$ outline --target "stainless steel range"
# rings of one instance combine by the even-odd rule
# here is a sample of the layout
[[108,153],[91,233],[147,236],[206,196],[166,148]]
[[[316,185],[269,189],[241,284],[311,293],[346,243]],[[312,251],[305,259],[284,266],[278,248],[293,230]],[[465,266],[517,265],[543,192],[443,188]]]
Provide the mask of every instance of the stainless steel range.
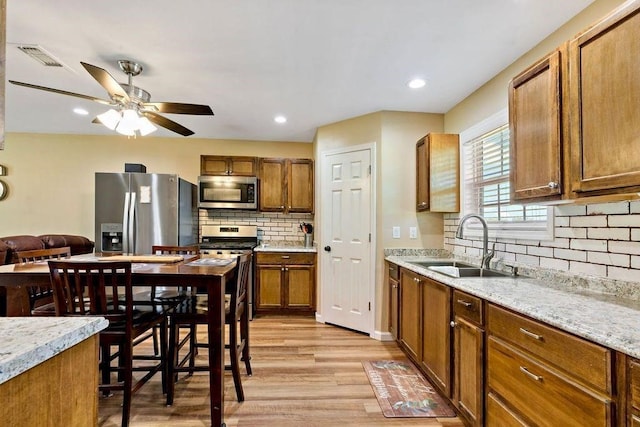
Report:
[[[258,235],[256,226],[242,225],[203,225],[201,235],[200,252],[202,257],[214,257],[224,255],[231,255],[252,252],[258,243]],[[248,301],[250,318],[253,319],[254,311],[253,297],[255,288],[253,277],[253,263],[250,270],[248,293]]]

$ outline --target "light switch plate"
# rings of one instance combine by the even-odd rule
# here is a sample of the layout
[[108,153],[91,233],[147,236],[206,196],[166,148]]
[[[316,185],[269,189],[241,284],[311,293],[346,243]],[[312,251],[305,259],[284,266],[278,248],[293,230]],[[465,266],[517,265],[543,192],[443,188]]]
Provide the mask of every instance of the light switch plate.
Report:
[[417,239],[417,227],[409,227],[409,238],[412,239]]
[[396,239],[399,239],[400,237],[400,227],[398,226],[393,226],[392,229],[392,237]]

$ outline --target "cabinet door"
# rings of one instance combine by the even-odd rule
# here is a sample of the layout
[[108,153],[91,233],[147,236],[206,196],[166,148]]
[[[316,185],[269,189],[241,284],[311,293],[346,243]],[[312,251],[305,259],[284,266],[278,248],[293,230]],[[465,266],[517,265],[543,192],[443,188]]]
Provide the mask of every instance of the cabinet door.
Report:
[[314,283],[315,271],[314,267],[297,265],[286,265],[285,270],[287,277],[287,285],[285,297],[285,307],[293,309],[302,309],[309,310],[314,308],[314,300],[315,288]]
[[561,55],[565,55],[565,51],[557,50],[516,77],[509,84],[510,159],[511,200],[538,200],[558,198],[562,192],[561,143],[562,139],[561,94]]
[[228,175],[229,168],[228,167],[228,158],[221,156],[214,156],[203,155],[201,158],[201,175]]
[[429,170],[428,147],[428,141],[426,136],[417,142],[416,147],[416,211],[425,211],[429,210]]
[[483,342],[484,330],[460,317],[456,316],[454,322],[454,365],[455,369],[454,376],[454,403],[471,426],[483,426],[483,399],[484,389],[483,374],[484,346]]
[[428,148],[429,152],[429,210],[433,212],[459,212],[460,177],[459,138],[458,134],[428,134],[429,142]]
[[244,176],[256,176],[256,164],[257,162],[255,157],[242,157],[236,156],[230,158],[228,163],[229,171],[229,175]]
[[389,300],[388,312],[389,320],[389,327],[388,325],[389,332],[394,339],[398,339],[399,290],[399,275],[398,271],[399,269],[397,265],[387,262],[387,292]]
[[399,338],[401,343],[409,355],[417,362],[420,360],[422,348],[421,319],[421,293],[420,276],[408,270],[401,269],[400,290],[400,321]]
[[264,158],[260,159],[259,176],[260,181],[259,198],[259,207],[260,211],[283,212],[285,209],[285,201],[287,184],[285,170],[285,159],[268,159]]
[[569,106],[571,113],[571,157],[572,189],[582,195],[634,192],[640,188],[640,87],[637,83],[640,79],[640,2],[626,2],[628,3],[570,42],[570,93]]
[[313,161],[309,159],[290,159],[288,163],[288,185],[287,210],[291,213],[312,213],[314,205],[314,184]]
[[273,266],[256,266],[256,310],[267,309],[281,308],[282,304],[284,287],[283,286],[284,274],[282,266]]
[[422,281],[422,366],[435,385],[441,389],[445,396],[451,397],[451,329],[450,325],[451,317],[451,287],[425,278]]

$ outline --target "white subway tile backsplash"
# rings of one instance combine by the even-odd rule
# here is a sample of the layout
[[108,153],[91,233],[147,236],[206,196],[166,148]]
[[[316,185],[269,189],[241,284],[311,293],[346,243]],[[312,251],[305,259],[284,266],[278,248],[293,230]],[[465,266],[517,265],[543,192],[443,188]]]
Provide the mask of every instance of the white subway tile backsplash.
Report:
[[586,215],[586,206],[580,205],[562,205],[560,206],[556,206],[554,210],[556,217]]
[[527,255],[521,254],[516,254],[515,257],[515,261],[519,263],[525,264],[533,266],[539,266],[540,264],[540,258],[536,256]]
[[509,244],[505,245],[505,250],[506,252],[510,252],[518,254],[524,254],[528,251],[527,250],[526,246],[520,245]]
[[568,217],[555,217],[554,219],[554,223],[555,227],[569,227],[570,223],[570,217],[566,216]]
[[544,258],[540,258],[540,267],[545,268],[558,270],[563,271],[569,271],[569,261],[553,258],[546,258],[542,257]]
[[640,269],[640,256],[631,256],[630,259],[631,257],[630,267],[634,269]]
[[587,228],[574,228],[566,227],[558,228],[558,226],[555,230],[555,238],[576,238],[583,239],[587,237]]
[[587,252],[587,261],[591,263],[616,266],[623,267],[630,267],[630,256],[626,254],[620,254],[601,252]]
[[640,227],[640,214],[634,214],[632,215],[610,215],[608,218],[608,227]]
[[569,271],[572,273],[579,274],[583,274],[593,276],[599,276],[606,277],[607,273],[607,267],[603,265],[594,264],[581,262],[572,261],[570,262]]
[[609,266],[607,269],[607,277],[611,279],[628,281],[633,282],[638,282],[638,270]]
[[587,205],[587,215],[592,215],[615,214],[629,214],[629,201],[624,201],[622,202],[610,203],[606,203]]
[[527,254],[542,257],[552,258],[553,256],[553,252],[554,252],[553,248],[545,247],[541,247],[529,246],[531,247],[527,247]]
[[554,258],[564,259],[572,261],[580,261],[582,262],[586,261],[586,252],[577,250],[573,250],[556,248],[554,251]]
[[627,242],[619,241],[609,241],[608,245],[608,249],[610,252],[631,254],[632,255],[640,255],[640,242],[632,241]]
[[640,229],[634,229],[636,228],[632,229],[631,230],[631,240],[636,241],[640,241]]
[[572,249],[586,251],[596,251],[607,252],[607,240],[600,240],[578,239],[572,239],[570,244],[570,248]]
[[619,240],[630,240],[630,228],[588,228],[587,231],[587,237],[590,239],[596,239]]
[[567,238],[557,238],[552,241],[548,242],[544,242],[544,246],[548,247],[559,248],[569,248],[570,246],[570,240]]
[[594,216],[578,216],[570,218],[570,227],[607,227],[607,216],[603,215],[598,215]]

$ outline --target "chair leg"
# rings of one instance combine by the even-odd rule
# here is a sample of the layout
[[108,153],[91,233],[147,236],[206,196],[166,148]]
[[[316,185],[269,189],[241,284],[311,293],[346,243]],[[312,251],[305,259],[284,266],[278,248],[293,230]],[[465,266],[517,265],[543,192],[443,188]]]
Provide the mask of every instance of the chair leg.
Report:
[[238,343],[237,322],[232,322],[234,323],[229,325],[229,349],[230,353],[231,369],[235,387],[238,402],[244,402],[244,394],[242,386],[241,377],[239,369],[239,360],[240,356],[238,352]]
[[171,322],[169,326],[169,344],[167,375],[166,405],[169,406],[173,405],[176,378],[177,374],[175,371],[175,367],[178,363],[178,353],[177,348],[179,341],[179,334],[177,333],[179,326]]
[[160,357],[162,365],[161,374],[162,390],[165,395],[167,392],[167,388],[168,366],[171,364],[168,358],[168,341],[167,337],[168,329],[168,323],[166,317],[159,327],[160,329]]
[[133,343],[127,343],[122,346],[122,348],[124,363],[122,366],[123,370],[123,395],[122,418],[122,427],[128,427],[129,423],[132,397],[132,385],[133,379],[132,375],[133,367]]
[[[101,384],[109,384],[111,371],[110,364],[111,359],[110,346],[106,344],[100,344],[101,352],[101,363],[100,361],[101,369]],[[103,390],[102,394],[105,398],[113,394],[108,390]]]
[[252,376],[252,369],[250,363],[250,356],[249,333],[249,324],[248,311],[243,312],[241,316],[240,325],[240,340],[242,348],[242,360],[244,361],[246,370],[248,376]]
[[190,350],[189,359],[189,367],[191,368],[188,374],[190,376],[192,376],[194,372],[195,362],[195,358],[198,353],[197,338],[197,327],[196,323],[192,323],[189,327],[189,332],[190,336],[189,343],[189,352]]
[[159,327],[155,326],[152,329],[152,335],[153,345],[154,355],[157,356],[161,354],[159,347],[158,338],[158,328]]

